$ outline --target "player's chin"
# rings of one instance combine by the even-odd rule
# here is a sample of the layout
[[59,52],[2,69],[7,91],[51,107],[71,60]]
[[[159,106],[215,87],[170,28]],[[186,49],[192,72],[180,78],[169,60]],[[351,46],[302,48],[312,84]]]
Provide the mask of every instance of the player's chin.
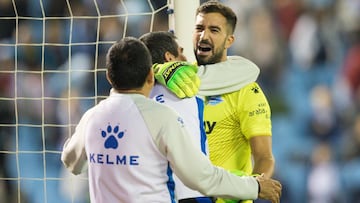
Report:
[[211,58],[207,55],[196,55],[196,57],[198,65],[204,65],[209,64],[209,58]]

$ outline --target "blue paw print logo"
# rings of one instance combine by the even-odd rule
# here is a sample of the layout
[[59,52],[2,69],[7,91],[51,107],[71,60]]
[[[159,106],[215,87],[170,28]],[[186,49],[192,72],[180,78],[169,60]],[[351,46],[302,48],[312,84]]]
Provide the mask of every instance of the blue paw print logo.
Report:
[[124,131],[119,131],[119,127],[118,125],[113,128],[111,125],[108,125],[107,129],[105,130],[101,130],[101,136],[106,139],[104,143],[104,147],[107,149],[111,148],[116,149],[117,149],[118,145],[118,139],[121,139],[124,135]]

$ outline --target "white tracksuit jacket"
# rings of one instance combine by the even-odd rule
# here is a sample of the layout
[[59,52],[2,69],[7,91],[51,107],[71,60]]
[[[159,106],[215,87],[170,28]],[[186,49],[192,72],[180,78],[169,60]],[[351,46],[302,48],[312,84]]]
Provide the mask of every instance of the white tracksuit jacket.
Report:
[[177,201],[174,194],[173,173],[188,187],[207,196],[212,196],[236,199],[256,199],[258,194],[258,185],[255,177],[240,177],[229,173],[221,168],[213,166],[205,154],[199,150],[199,144],[195,137],[189,134],[183,118],[179,116],[177,112],[165,105],[160,104],[142,95],[136,94],[119,94],[112,90],[110,96],[86,112],[81,119],[72,137],[65,142],[61,158],[64,164],[73,174],[80,174],[87,163],[89,178],[90,199],[92,203],[103,203],[116,202],[133,203],[151,202],[168,203]]

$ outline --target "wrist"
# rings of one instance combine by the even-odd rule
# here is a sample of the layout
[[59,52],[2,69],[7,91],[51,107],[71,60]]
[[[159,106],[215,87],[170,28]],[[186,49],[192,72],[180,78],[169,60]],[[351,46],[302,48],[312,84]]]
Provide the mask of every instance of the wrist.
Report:
[[259,195],[261,191],[260,183],[256,178],[256,180],[258,184],[258,195]]
[[253,178],[254,176],[258,184],[258,193],[259,195],[261,190],[260,183],[257,177],[261,176],[258,174],[252,174]]

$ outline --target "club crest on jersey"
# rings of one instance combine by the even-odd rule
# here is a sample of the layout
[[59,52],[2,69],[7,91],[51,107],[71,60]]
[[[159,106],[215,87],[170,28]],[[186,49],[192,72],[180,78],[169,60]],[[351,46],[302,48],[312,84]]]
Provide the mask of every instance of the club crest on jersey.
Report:
[[118,145],[118,139],[121,139],[124,135],[124,131],[120,131],[119,128],[119,126],[117,125],[114,127],[113,127],[110,125],[108,125],[106,129],[107,130],[101,130],[101,135],[104,139],[105,137],[104,147],[108,149],[112,148],[113,149],[117,149]]
[[219,95],[215,95],[217,96],[210,96],[206,97],[206,100],[209,105],[216,105],[222,102],[223,102],[223,100],[221,96]]
[[256,94],[260,92],[259,87],[256,85],[250,89]]

